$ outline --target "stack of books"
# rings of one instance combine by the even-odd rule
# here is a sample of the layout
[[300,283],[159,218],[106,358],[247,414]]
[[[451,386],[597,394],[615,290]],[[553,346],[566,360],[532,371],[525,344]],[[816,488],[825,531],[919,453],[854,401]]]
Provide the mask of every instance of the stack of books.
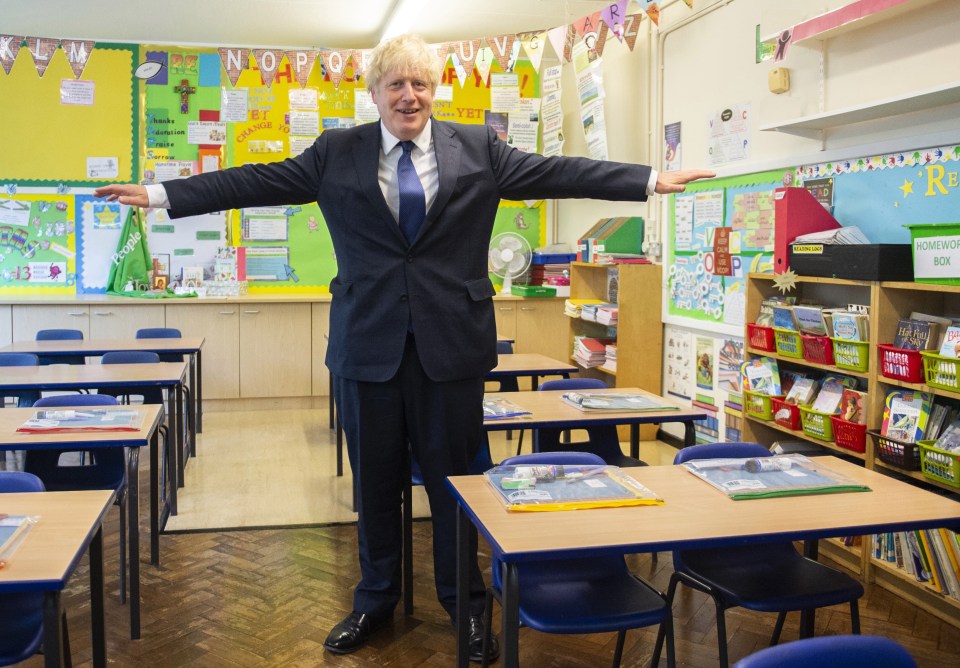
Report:
[[601,368],[610,372],[616,373],[617,369],[617,344],[608,344],[605,348],[605,360]]
[[603,304],[598,307],[596,315],[596,322],[610,326],[617,326],[618,322],[618,307],[613,304]]
[[606,361],[606,346],[616,342],[611,339],[600,339],[582,336],[575,338],[573,356],[575,362],[585,368],[601,367]]
[[573,318],[580,318],[581,316],[582,307],[586,304],[600,304],[605,303],[601,300],[593,299],[566,299],[564,305],[564,315]]

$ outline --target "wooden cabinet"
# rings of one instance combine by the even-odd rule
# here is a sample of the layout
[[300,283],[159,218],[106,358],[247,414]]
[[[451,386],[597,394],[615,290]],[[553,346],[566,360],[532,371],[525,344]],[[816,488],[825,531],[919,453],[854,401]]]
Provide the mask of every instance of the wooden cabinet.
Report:
[[179,329],[184,336],[201,336],[205,339],[202,351],[203,371],[203,393],[205,399],[236,399],[240,397],[239,305],[234,303],[208,304],[185,303],[181,304],[171,303],[165,306],[166,326]]
[[164,309],[148,304],[123,305],[111,304],[104,305],[90,305],[89,310],[89,330],[91,339],[110,339],[133,338],[139,329],[146,328],[166,327]]
[[305,397],[311,395],[312,353],[311,336],[312,316],[310,303],[286,303],[282,304],[256,303],[240,305],[239,310],[240,371],[240,392],[242,397]]
[[[581,375],[600,377],[610,385],[622,387],[637,387],[657,394],[661,393],[663,347],[661,312],[662,295],[661,266],[654,264],[630,264],[612,265],[575,262],[571,265],[571,298],[610,301],[609,288],[614,278],[617,286],[618,325],[614,331],[605,325],[580,319],[571,319],[565,360],[571,358],[574,336],[587,336],[597,338],[617,338],[617,371],[612,372],[596,368],[581,370]],[[657,425],[641,425],[641,440],[656,439]]]
[[44,329],[76,329],[82,331],[85,338],[90,338],[89,316],[89,306],[84,304],[34,304],[24,305],[14,304],[12,308],[12,341],[25,341],[34,340],[37,331]]
[[0,345],[7,345],[13,342],[12,333],[12,307],[8,305],[0,305]]
[[[876,343],[892,343],[899,319],[917,311],[934,315],[954,314],[960,312],[960,287],[907,282],[872,282],[800,276],[795,294],[825,305],[856,303],[870,305],[868,364],[866,372],[851,371],[761,350],[751,345],[748,329],[745,333],[745,355],[747,359],[763,356],[775,358],[779,367],[841,373],[859,378],[867,391],[866,411],[868,428],[880,430],[885,396],[891,389],[904,388],[927,392],[956,401],[960,399],[960,393],[885,377],[881,374],[879,353]],[[960,627],[960,601],[939,593],[929,584],[917,582],[915,578],[893,564],[873,557],[871,537],[864,537],[862,547],[845,548],[837,541],[824,541],[823,553],[862,575],[865,580],[873,581],[951,624]],[[784,438],[806,440],[819,444],[836,454],[861,461],[866,467],[939,488],[942,492],[960,500],[960,489],[923,476],[920,471],[910,471],[882,461],[875,449],[877,444],[868,436],[865,442],[865,452],[860,454],[814,438],[799,430],[795,430],[745,414],[743,440],[754,440],[767,445]],[[762,300],[776,292],[771,274],[750,274],[747,279],[746,322],[752,323],[758,314]]]
[[565,360],[569,357],[568,338],[568,320],[563,316],[564,300],[560,298],[538,298],[498,297],[494,302],[498,335],[515,340],[514,351],[520,353],[539,353],[558,360]]

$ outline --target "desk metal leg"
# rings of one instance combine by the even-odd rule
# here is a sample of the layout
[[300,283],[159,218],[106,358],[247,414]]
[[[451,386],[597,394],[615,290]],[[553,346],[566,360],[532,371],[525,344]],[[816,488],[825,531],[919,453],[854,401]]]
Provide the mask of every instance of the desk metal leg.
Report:
[[639,459],[640,424],[630,424],[630,443],[629,447],[630,451],[630,456],[635,459]]
[[140,553],[139,544],[140,540],[139,531],[139,491],[138,470],[139,448],[130,448],[130,458],[127,501],[128,525],[128,533],[130,612],[130,625],[131,639],[140,639]]
[[517,668],[519,664],[518,652],[519,620],[519,593],[518,568],[515,563],[502,563],[502,603],[503,607],[502,614],[502,647],[504,668]]
[[102,525],[95,534],[88,549],[91,601],[91,622],[93,665],[97,667],[106,667],[106,659],[105,618],[104,593],[103,554]]
[[45,591],[43,598],[43,613],[44,627],[43,632],[44,662],[45,668],[59,668],[65,665],[65,655],[62,640],[62,611],[60,591]]
[[[816,608],[801,610],[801,615],[799,633],[800,638],[812,638],[815,633]],[[804,540],[803,552],[804,556],[815,561],[818,559],[818,539]]]
[[689,447],[696,444],[696,435],[694,423],[691,421],[686,421],[684,424],[684,447]]
[[185,459],[187,446],[183,434],[182,409],[182,392],[180,384],[172,388],[168,395],[170,405],[171,429],[175,435],[174,443],[177,450],[177,487],[184,487],[184,481]]
[[203,415],[202,392],[202,361],[201,352],[198,350],[195,355],[196,365],[195,379],[191,377],[191,383],[195,381],[195,385],[191,384],[191,387],[195,387],[196,419],[196,427],[197,433],[202,433],[203,429],[202,420]]
[[[182,386],[180,386],[183,399],[183,403],[185,419],[186,429],[189,440],[189,456],[196,457],[196,451],[197,417],[196,408],[191,398],[191,393],[189,389]],[[193,388],[194,379],[191,376],[189,388]]]
[[[150,466],[150,497],[149,501],[150,523],[150,561],[152,565],[159,566],[159,526],[160,490],[164,488],[162,477],[162,468],[159,462],[159,429],[155,429],[151,435],[149,448]],[[169,471],[169,459],[166,466]]]
[[458,668],[469,668],[469,645],[468,640],[469,626],[468,622],[469,612],[469,604],[470,540],[471,528],[469,519],[458,502],[457,509],[457,592],[456,600],[457,612],[456,636],[457,664]]

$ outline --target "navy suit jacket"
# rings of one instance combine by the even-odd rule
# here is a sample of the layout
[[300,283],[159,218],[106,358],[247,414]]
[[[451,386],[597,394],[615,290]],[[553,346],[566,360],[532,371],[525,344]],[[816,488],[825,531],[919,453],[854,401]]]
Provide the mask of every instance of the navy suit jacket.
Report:
[[398,369],[409,328],[414,332],[419,357],[427,375],[436,382],[480,377],[496,365],[496,330],[492,300],[495,290],[488,276],[487,251],[500,198],[514,200],[560,198],[645,201],[650,167],[563,157],[549,158],[516,150],[498,138],[493,128],[435,121],[431,123],[439,177],[438,193],[413,244],[408,246],[379,188],[378,174],[381,139],[380,123],[370,123],[349,129],[324,131],[312,146],[297,157],[271,164],[253,164],[164,183],[174,218],[233,208],[317,202],[329,229],[337,259],[338,273],[329,286],[332,297],[327,365],[338,376],[359,381],[381,382],[390,379]]

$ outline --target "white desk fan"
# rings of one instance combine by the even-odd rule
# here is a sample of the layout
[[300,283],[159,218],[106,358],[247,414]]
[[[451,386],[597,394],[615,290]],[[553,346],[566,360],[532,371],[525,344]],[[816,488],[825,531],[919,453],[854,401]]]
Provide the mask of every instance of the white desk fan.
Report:
[[530,265],[532,257],[532,250],[528,241],[521,235],[511,232],[506,232],[494,236],[491,240],[488,253],[488,264],[490,271],[503,279],[502,292],[508,294],[511,290],[513,279],[524,274]]

